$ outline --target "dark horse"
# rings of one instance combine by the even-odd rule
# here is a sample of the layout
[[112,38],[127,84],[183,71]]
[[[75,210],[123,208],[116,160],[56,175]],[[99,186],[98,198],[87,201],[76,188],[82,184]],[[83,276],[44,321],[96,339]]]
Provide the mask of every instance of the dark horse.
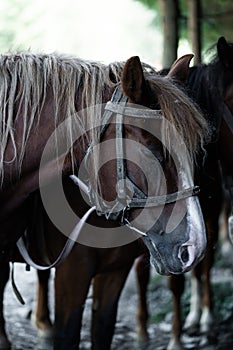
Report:
[[[210,272],[213,264],[215,248],[218,236],[219,224],[219,217],[221,212],[223,195],[222,190],[222,186],[223,180],[228,179],[227,183],[229,192],[233,195],[233,163],[232,159],[233,145],[233,45],[229,43],[222,37],[218,40],[217,47],[217,55],[210,64],[191,68],[188,77],[186,89],[190,96],[198,103],[207,119],[212,133],[212,141],[207,147],[207,151],[205,163],[203,169],[199,169],[199,174],[201,191],[199,196],[207,233],[207,248],[205,258],[194,268],[191,280],[191,296],[190,311],[185,321],[184,328],[187,329],[199,326],[202,332],[208,332],[211,328],[213,320],[212,311],[213,306],[210,279]],[[182,327],[181,314],[181,298],[184,288],[184,275],[174,276],[169,277],[169,287],[173,294],[174,312],[172,330],[172,336],[167,349],[178,350],[183,348],[180,341]],[[147,337],[146,323],[148,318],[148,313],[146,299],[146,286],[149,280],[149,266],[145,263],[146,257],[144,256],[138,263],[136,267],[138,273],[139,285],[139,327],[142,337]],[[219,160],[221,168],[219,168]]]
[[[197,197],[193,196],[192,168],[198,149],[202,147],[207,128],[206,122],[190,99],[170,81],[170,77],[187,75],[190,55],[180,59],[172,68],[167,78],[159,77],[150,67],[142,66],[138,57],[133,57],[124,64],[104,65],[63,56],[45,55],[25,54],[0,56],[1,134],[1,155],[0,172],[1,178],[0,211],[1,229],[0,235],[1,265],[8,279],[6,262],[13,259],[12,247],[19,237],[27,231],[27,235],[32,234],[30,241],[32,248],[30,252],[38,262],[44,261],[44,254],[51,262],[56,259],[80,217],[82,223],[89,213],[89,222],[80,234],[76,235],[77,240],[70,255],[56,269],[55,287],[56,291],[55,306],[56,349],[75,348],[79,342],[79,336],[83,307],[91,280],[95,275],[94,292],[93,337],[96,349],[109,349],[111,342],[119,296],[134,259],[147,247],[150,251],[152,263],[160,273],[180,273],[190,270],[203,256],[206,245],[205,231]],[[39,188],[44,208],[39,204],[45,234],[43,240],[44,247],[42,257],[33,246],[35,234],[32,221],[36,192]],[[78,188],[71,182],[69,175],[76,174],[82,176],[81,188],[88,188],[89,200],[85,199]],[[3,318],[1,314],[2,334],[6,338]],[[111,100],[104,112],[102,104]],[[80,166],[84,174],[80,174]],[[89,210],[90,202],[93,210]],[[106,236],[106,228],[110,235]]]

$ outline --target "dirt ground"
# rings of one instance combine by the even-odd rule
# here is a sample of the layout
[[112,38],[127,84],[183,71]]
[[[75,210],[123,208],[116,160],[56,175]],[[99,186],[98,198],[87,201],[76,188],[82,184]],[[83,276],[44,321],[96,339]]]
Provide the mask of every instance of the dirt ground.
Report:
[[[197,331],[192,334],[183,334],[182,338],[185,349],[222,350],[233,350],[233,270],[230,263],[226,264],[222,262],[217,264],[212,271],[212,278],[215,304],[214,313],[214,323],[210,334],[202,337]],[[26,303],[23,307],[16,298],[9,283],[5,292],[5,315],[7,322],[7,331],[13,345],[12,350],[33,350],[38,349],[38,342],[37,333],[29,317],[35,305],[36,289],[36,274],[34,270],[27,272],[23,264],[16,264],[15,271],[15,277],[17,285]],[[149,288],[148,297],[151,317],[149,326],[150,342],[142,350],[165,350],[169,341],[172,313],[172,300],[171,295],[167,288],[167,281],[166,277],[160,277],[153,271]],[[132,270],[121,298],[120,302],[116,327],[112,350],[126,350],[141,349],[136,342],[136,323],[137,295],[134,270]],[[92,300],[90,295],[87,301],[85,309],[80,350],[91,349],[89,332],[90,320],[90,308]],[[187,275],[187,287],[183,299],[184,310],[187,311],[189,299],[189,278]],[[53,303],[53,295],[51,291],[50,300],[51,310]],[[53,289],[53,279],[51,276],[51,290]],[[43,349],[42,345],[39,349]]]

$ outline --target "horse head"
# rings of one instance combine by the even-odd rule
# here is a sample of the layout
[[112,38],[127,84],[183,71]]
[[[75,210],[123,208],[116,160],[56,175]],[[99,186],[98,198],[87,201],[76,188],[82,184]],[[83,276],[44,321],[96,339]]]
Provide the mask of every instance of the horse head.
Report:
[[176,79],[185,80],[192,55],[187,55],[176,61],[166,78],[150,72],[145,72],[138,57],[132,57],[125,64],[121,78],[121,86],[115,94],[119,97],[117,101],[113,98],[106,108],[111,116],[102,135],[102,142],[106,143],[107,147],[102,147],[99,153],[103,160],[98,175],[98,191],[101,195],[100,210],[108,218],[116,218],[137,232],[137,238],[141,235],[151,254],[151,261],[160,274],[182,273],[191,269],[204,255],[206,244],[205,228],[192,176],[192,171],[198,146],[203,143],[204,132],[206,125],[204,120],[194,105],[171,80]]

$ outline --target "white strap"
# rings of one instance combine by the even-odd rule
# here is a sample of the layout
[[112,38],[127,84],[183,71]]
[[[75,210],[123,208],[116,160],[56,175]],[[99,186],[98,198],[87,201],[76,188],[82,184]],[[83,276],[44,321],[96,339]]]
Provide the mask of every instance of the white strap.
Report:
[[154,110],[147,108],[146,107],[142,108],[137,107],[137,108],[129,106],[125,106],[125,104],[121,102],[117,102],[109,101],[106,105],[105,110],[110,111],[113,113],[117,113],[125,116],[137,118],[142,119],[157,119],[161,120],[163,119],[163,115],[161,110]]

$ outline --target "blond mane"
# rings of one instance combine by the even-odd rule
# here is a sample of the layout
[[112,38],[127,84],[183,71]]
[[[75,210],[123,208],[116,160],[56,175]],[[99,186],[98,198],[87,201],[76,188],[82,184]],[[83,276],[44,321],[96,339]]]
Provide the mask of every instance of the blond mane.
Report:
[[[196,161],[196,157],[200,150],[204,150],[205,143],[208,142],[209,134],[209,126],[200,109],[187,95],[184,91],[173,82],[172,78],[157,75],[152,79],[160,107],[164,116],[176,130],[180,138],[184,143],[187,149],[192,165]],[[171,143],[173,139],[166,128],[162,128],[163,145],[170,151],[173,146]]]
[[[77,111],[77,95],[81,102],[78,109],[97,105],[103,103],[103,94],[106,88],[112,89],[119,82],[123,66],[122,62],[116,62],[107,66],[99,62],[88,61],[73,57],[55,54],[45,55],[27,53],[7,54],[0,56],[0,140],[1,144],[0,153],[0,175],[2,182],[4,177],[4,162],[16,162],[19,170],[21,169],[30,134],[35,123],[39,123],[42,109],[45,103],[48,90],[52,92],[54,107],[54,123],[55,127],[61,122],[60,118],[72,117],[72,124],[68,133],[68,142],[71,148],[74,141],[72,137],[72,129],[76,127],[80,128],[82,133],[91,128],[95,118],[102,118],[101,112],[97,117],[96,110],[88,111],[88,117],[84,120]],[[153,83],[156,90],[161,108],[164,115],[177,129],[185,141],[190,153],[195,153],[199,146],[203,144],[207,126],[205,121],[198,110],[187,96],[168,79],[155,74],[155,70],[144,63],[144,70],[153,73]],[[23,128],[21,144],[17,145],[15,138],[14,122],[18,117],[22,118]],[[9,141],[13,144],[14,154],[12,159],[7,159],[5,154]],[[169,138],[164,131],[164,140],[168,144]],[[98,140],[98,135],[93,132],[91,138]]]

